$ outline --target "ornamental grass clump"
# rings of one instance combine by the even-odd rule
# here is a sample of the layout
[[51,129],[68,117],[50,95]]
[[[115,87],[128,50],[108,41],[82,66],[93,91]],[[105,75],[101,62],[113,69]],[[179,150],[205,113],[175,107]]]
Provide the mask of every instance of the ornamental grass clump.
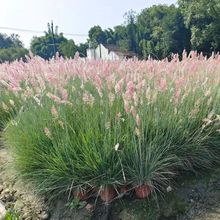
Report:
[[[219,161],[220,145],[220,58],[217,54],[208,59],[192,51],[188,56],[184,53],[181,62],[175,54],[172,60],[155,61],[150,59],[146,61],[92,61],[81,59],[65,60],[61,58],[55,58],[47,62],[37,57],[32,57],[27,63],[19,62],[0,65],[1,81],[5,86],[3,93],[12,93],[19,101],[15,112],[5,127],[3,138],[6,145],[14,157],[13,163],[19,174],[24,179],[34,184],[39,191],[51,195],[78,195],[82,198],[86,198],[85,193],[96,191],[106,202],[110,202],[121,189],[134,189],[138,197],[143,198],[156,191],[160,191],[181,170],[193,170],[210,167]],[[0,113],[0,121],[4,118]]]
[[13,119],[21,107],[21,101],[20,97],[13,92],[9,91],[2,86],[1,88],[0,86],[0,130],[4,128],[7,124],[10,119]]

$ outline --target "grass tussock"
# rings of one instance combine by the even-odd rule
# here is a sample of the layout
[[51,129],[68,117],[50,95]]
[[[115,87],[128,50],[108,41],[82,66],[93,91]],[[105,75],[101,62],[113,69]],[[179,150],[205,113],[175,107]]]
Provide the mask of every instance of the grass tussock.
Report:
[[15,166],[21,176],[25,179],[35,184],[40,191],[47,193],[56,191],[56,195],[79,188],[98,188],[102,186],[111,185],[117,186],[128,185],[136,186],[146,184],[157,190],[168,183],[178,170],[192,170],[210,167],[219,161],[220,144],[220,57],[216,55],[208,59],[194,52],[187,56],[183,54],[182,62],[175,55],[170,62],[166,60],[160,61],[151,60],[143,61],[90,61],[78,59],[66,60],[59,58],[46,61],[34,56],[27,63],[19,62],[0,65],[0,81],[2,85],[0,103],[0,122],[4,122],[3,140],[13,154]]

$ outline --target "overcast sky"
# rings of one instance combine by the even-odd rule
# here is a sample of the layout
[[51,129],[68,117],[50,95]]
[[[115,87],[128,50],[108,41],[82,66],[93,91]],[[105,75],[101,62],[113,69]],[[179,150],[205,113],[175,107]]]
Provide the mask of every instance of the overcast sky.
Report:
[[[75,34],[83,34],[87,35],[90,28],[95,25],[99,25],[104,29],[109,27],[113,27],[119,24],[122,24],[124,20],[123,17],[124,13],[132,9],[138,13],[145,8],[157,4],[172,4],[176,2],[176,0],[0,0],[0,28],[0,32],[8,34],[15,33],[19,34],[26,47],[28,47],[33,35],[38,36],[43,35],[40,33],[32,33],[7,30],[1,29],[2,27],[17,28],[23,29],[43,31],[47,30],[47,23],[53,20],[54,24],[59,26],[59,32]],[[87,37],[77,36],[66,36],[68,39],[72,38],[76,43],[85,42]]]

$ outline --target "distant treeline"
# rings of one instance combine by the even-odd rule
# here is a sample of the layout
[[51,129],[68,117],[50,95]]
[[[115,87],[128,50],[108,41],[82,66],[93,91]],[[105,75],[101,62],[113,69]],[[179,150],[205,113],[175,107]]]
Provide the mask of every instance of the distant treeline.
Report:
[[[130,51],[134,51],[140,58],[145,59],[149,56],[158,59],[171,56],[172,52],[181,54],[184,49],[187,51],[196,50],[209,56],[213,51],[216,52],[220,51],[220,0],[178,0],[178,6],[172,5],[157,5],[144,9],[138,14],[131,10],[124,15],[125,20],[124,24],[116,26],[112,29],[110,28],[103,30],[99,25],[92,27],[89,31],[89,38],[86,42],[76,46],[75,41],[66,39],[62,33],[58,33],[58,27],[54,28],[52,23],[48,25],[48,29],[43,37],[34,37],[31,42],[31,51],[36,54],[46,59],[51,58],[56,52],[65,57],[73,57],[76,51],[80,52],[80,56],[86,56],[86,50],[89,45],[94,47],[99,44],[113,44],[118,46],[123,50]],[[23,47],[17,35],[13,35],[9,37],[0,34],[0,62],[16,59],[23,56],[27,51]]]
[[180,53],[180,55],[185,48],[186,51],[195,50],[208,55],[213,51],[220,51],[220,0],[178,0],[178,6],[173,5],[169,6],[165,5],[156,5],[145,9],[140,13],[136,15],[135,11],[130,11],[125,14],[125,24],[117,26],[113,29],[102,30],[100,26],[95,26],[89,30],[89,35],[90,41],[94,44],[102,43],[115,44],[121,47],[121,49],[134,51],[138,54],[140,58],[147,58],[149,55],[155,58],[161,59],[170,55],[173,53]]
[[22,58],[25,58],[25,56],[28,52],[28,50],[24,48],[22,43],[20,40],[18,35],[13,34],[10,36],[5,35],[7,34],[0,34],[0,63],[7,61],[11,61]]

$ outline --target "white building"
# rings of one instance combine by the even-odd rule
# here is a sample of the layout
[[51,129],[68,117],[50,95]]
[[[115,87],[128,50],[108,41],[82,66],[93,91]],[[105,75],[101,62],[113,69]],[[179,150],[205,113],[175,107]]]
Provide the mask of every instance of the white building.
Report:
[[120,50],[120,48],[114,45],[106,45],[100,44],[96,47],[98,48],[88,48],[87,51],[87,57],[88,59],[92,59],[99,60],[99,59],[106,60],[121,60],[126,59],[135,58],[135,54],[134,52],[126,51],[127,52]]

